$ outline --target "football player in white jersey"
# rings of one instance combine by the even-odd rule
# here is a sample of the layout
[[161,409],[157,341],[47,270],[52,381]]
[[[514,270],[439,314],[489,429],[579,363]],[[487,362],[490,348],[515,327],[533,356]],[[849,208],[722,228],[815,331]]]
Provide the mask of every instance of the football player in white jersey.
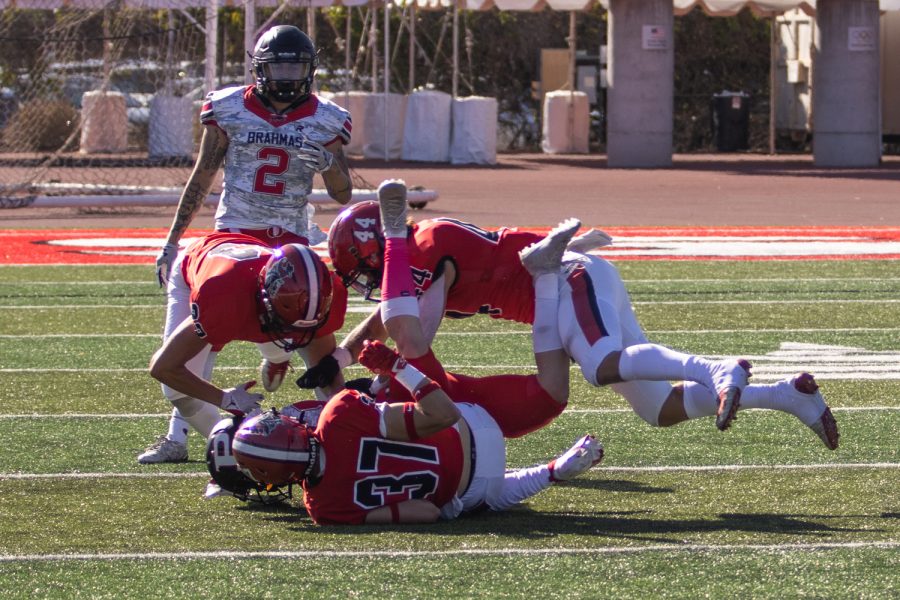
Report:
[[[178,255],[178,244],[209,193],[220,168],[224,165],[223,187],[215,218],[215,229],[248,234],[275,248],[288,243],[309,244],[311,233],[322,234],[310,226],[308,198],[315,173],[320,173],[330,197],[344,205],[352,198],[352,183],[342,147],[350,142],[351,118],[345,109],[312,93],[318,53],[311,39],[294,26],[277,25],[263,33],[251,54],[255,84],[225,88],[210,93],[203,105],[200,117],[204,130],[197,162],[183,191],[164,247],[155,261],[159,286],[164,287]],[[174,409],[168,432],[137,457],[140,464],[186,461],[189,421],[206,438],[219,415],[191,415],[188,420]],[[290,355],[271,344],[260,344],[263,359],[260,376],[266,391],[277,391],[289,367]],[[304,360],[313,365],[335,349],[333,335],[316,340],[300,352]],[[320,392],[326,397],[341,386]],[[202,410],[216,411],[211,405]]]

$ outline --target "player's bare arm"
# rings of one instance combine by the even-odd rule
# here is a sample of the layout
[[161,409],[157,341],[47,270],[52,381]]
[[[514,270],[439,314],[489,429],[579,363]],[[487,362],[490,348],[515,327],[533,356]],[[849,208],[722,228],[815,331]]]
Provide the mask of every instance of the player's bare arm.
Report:
[[208,343],[197,335],[193,320],[188,316],[153,356],[150,363],[150,375],[160,382],[188,396],[219,406],[223,395],[224,391],[190,372],[187,366],[188,361],[199,353]]
[[332,198],[341,204],[347,204],[352,196],[352,181],[349,172],[349,166],[345,155],[343,151],[342,141],[338,140],[326,146],[325,149],[332,153],[334,159],[330,168],[321,173],[323,179],[328,193]]
[[[440,515],[440,509],[434,504],[426,500],[414,499],[402,502],[393,506],[383,506],[368,512],[365,519],[365,524],[415,523],[432,523],[437,521]],[[393,516],[396,511],[396,520]]]
[[202,206],[211,189],[225,156],[228,146],[228,137],[219,127],[208,125],[204,127],[199,154],[193,170],[179,200],[177,210],[167,238],[167,243],[177,244]]
[[[433,390],[427,393],[413,404],[412,411],[414,428],[414,432],[410,432],[407,423],[407,418],[404,414],[405,405],[400,403],[392,404],[385,408],[383,412],[387,438],[399,441],[409,441],[414,439],[427,437],[455,424],[459,420],[461,415],[457,406],[441,388],[434,386]],[[420,386],[423,388],[431,383],[429,379]]]

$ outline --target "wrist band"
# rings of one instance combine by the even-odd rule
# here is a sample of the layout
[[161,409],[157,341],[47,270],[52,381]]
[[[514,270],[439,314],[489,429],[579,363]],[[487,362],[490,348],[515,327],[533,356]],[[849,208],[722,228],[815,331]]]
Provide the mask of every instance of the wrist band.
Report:
[[439,385],[432,380],[428,380],[426,384],[416,390],[413,395],[416,402],[419,402],[423,398],[429,394],[436,390],[441,389]]
[[429,379],[422,372],[407,363],[395,373],[391,373],[393,378],[411,392],[417,388],[424,381]]
[[353,356],[347,348],[338,345],[332,353],[332,357],[337,361],[339,368],[343,370],[354,363]]
[[389,507],[391,514],[391,519],[392,523],[400,523],[400,513],[398,504],[394,503],[389,505]]
[[407,434],[410,441],[414,441],[419,439],[419,437],[415,427],[414,416],[415,403],[411,402],[404,403],[403,410],[404,423]]

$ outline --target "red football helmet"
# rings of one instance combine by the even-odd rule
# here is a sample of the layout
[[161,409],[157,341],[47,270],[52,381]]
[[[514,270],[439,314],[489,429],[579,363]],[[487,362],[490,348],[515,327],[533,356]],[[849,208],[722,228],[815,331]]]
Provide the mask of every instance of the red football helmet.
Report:
[[328,319],[332,298],[332,277],[323,262],[310,247],[299,244],[288,244],[275,250],[259,274],[259,296],[261,307],[260,317],[263,331],[269,334],[277,345],[288,351],[307,345],[313,338],[316,332]]
[[311,434],[312,430],[295,419],[282,414],[273,408],[244,422],[235,435],[232,447],[232,451],[237,464],[252,476],[254,480],[268,485],[279,486],[301,482],[311,474],[316,465],[319,449],[319,443]]
[[330,227],[328,237],[328,250],[334,268],[346,287],[351,287],[370,300],[380,301],[371,297],[374,290],[380,287],[384,265],[383,261],[385,242],[381,226],[378,201],[364,201],[352,205],[341,212]]

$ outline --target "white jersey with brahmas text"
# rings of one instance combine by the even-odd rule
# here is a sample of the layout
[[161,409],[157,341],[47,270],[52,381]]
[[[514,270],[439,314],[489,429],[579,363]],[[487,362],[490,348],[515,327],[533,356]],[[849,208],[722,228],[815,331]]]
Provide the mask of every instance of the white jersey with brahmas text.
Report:
[[350,142],[351,118],[346,110],[331,102],[313,95],[299,106],[282,115],[271,112],[254,92],[253,85],[227,88],[210,93],[203,105],[200,118],[203,125],[217,126],[228,135],[228,148],[225,156],[223,189],[216,214],[216,229],[263,229],[278,227],[302,236],[308,236],[307,198],[312,188],[314,172],[297,158],[297,150],[305,139],[327,145],[339,140],[344,146]]

